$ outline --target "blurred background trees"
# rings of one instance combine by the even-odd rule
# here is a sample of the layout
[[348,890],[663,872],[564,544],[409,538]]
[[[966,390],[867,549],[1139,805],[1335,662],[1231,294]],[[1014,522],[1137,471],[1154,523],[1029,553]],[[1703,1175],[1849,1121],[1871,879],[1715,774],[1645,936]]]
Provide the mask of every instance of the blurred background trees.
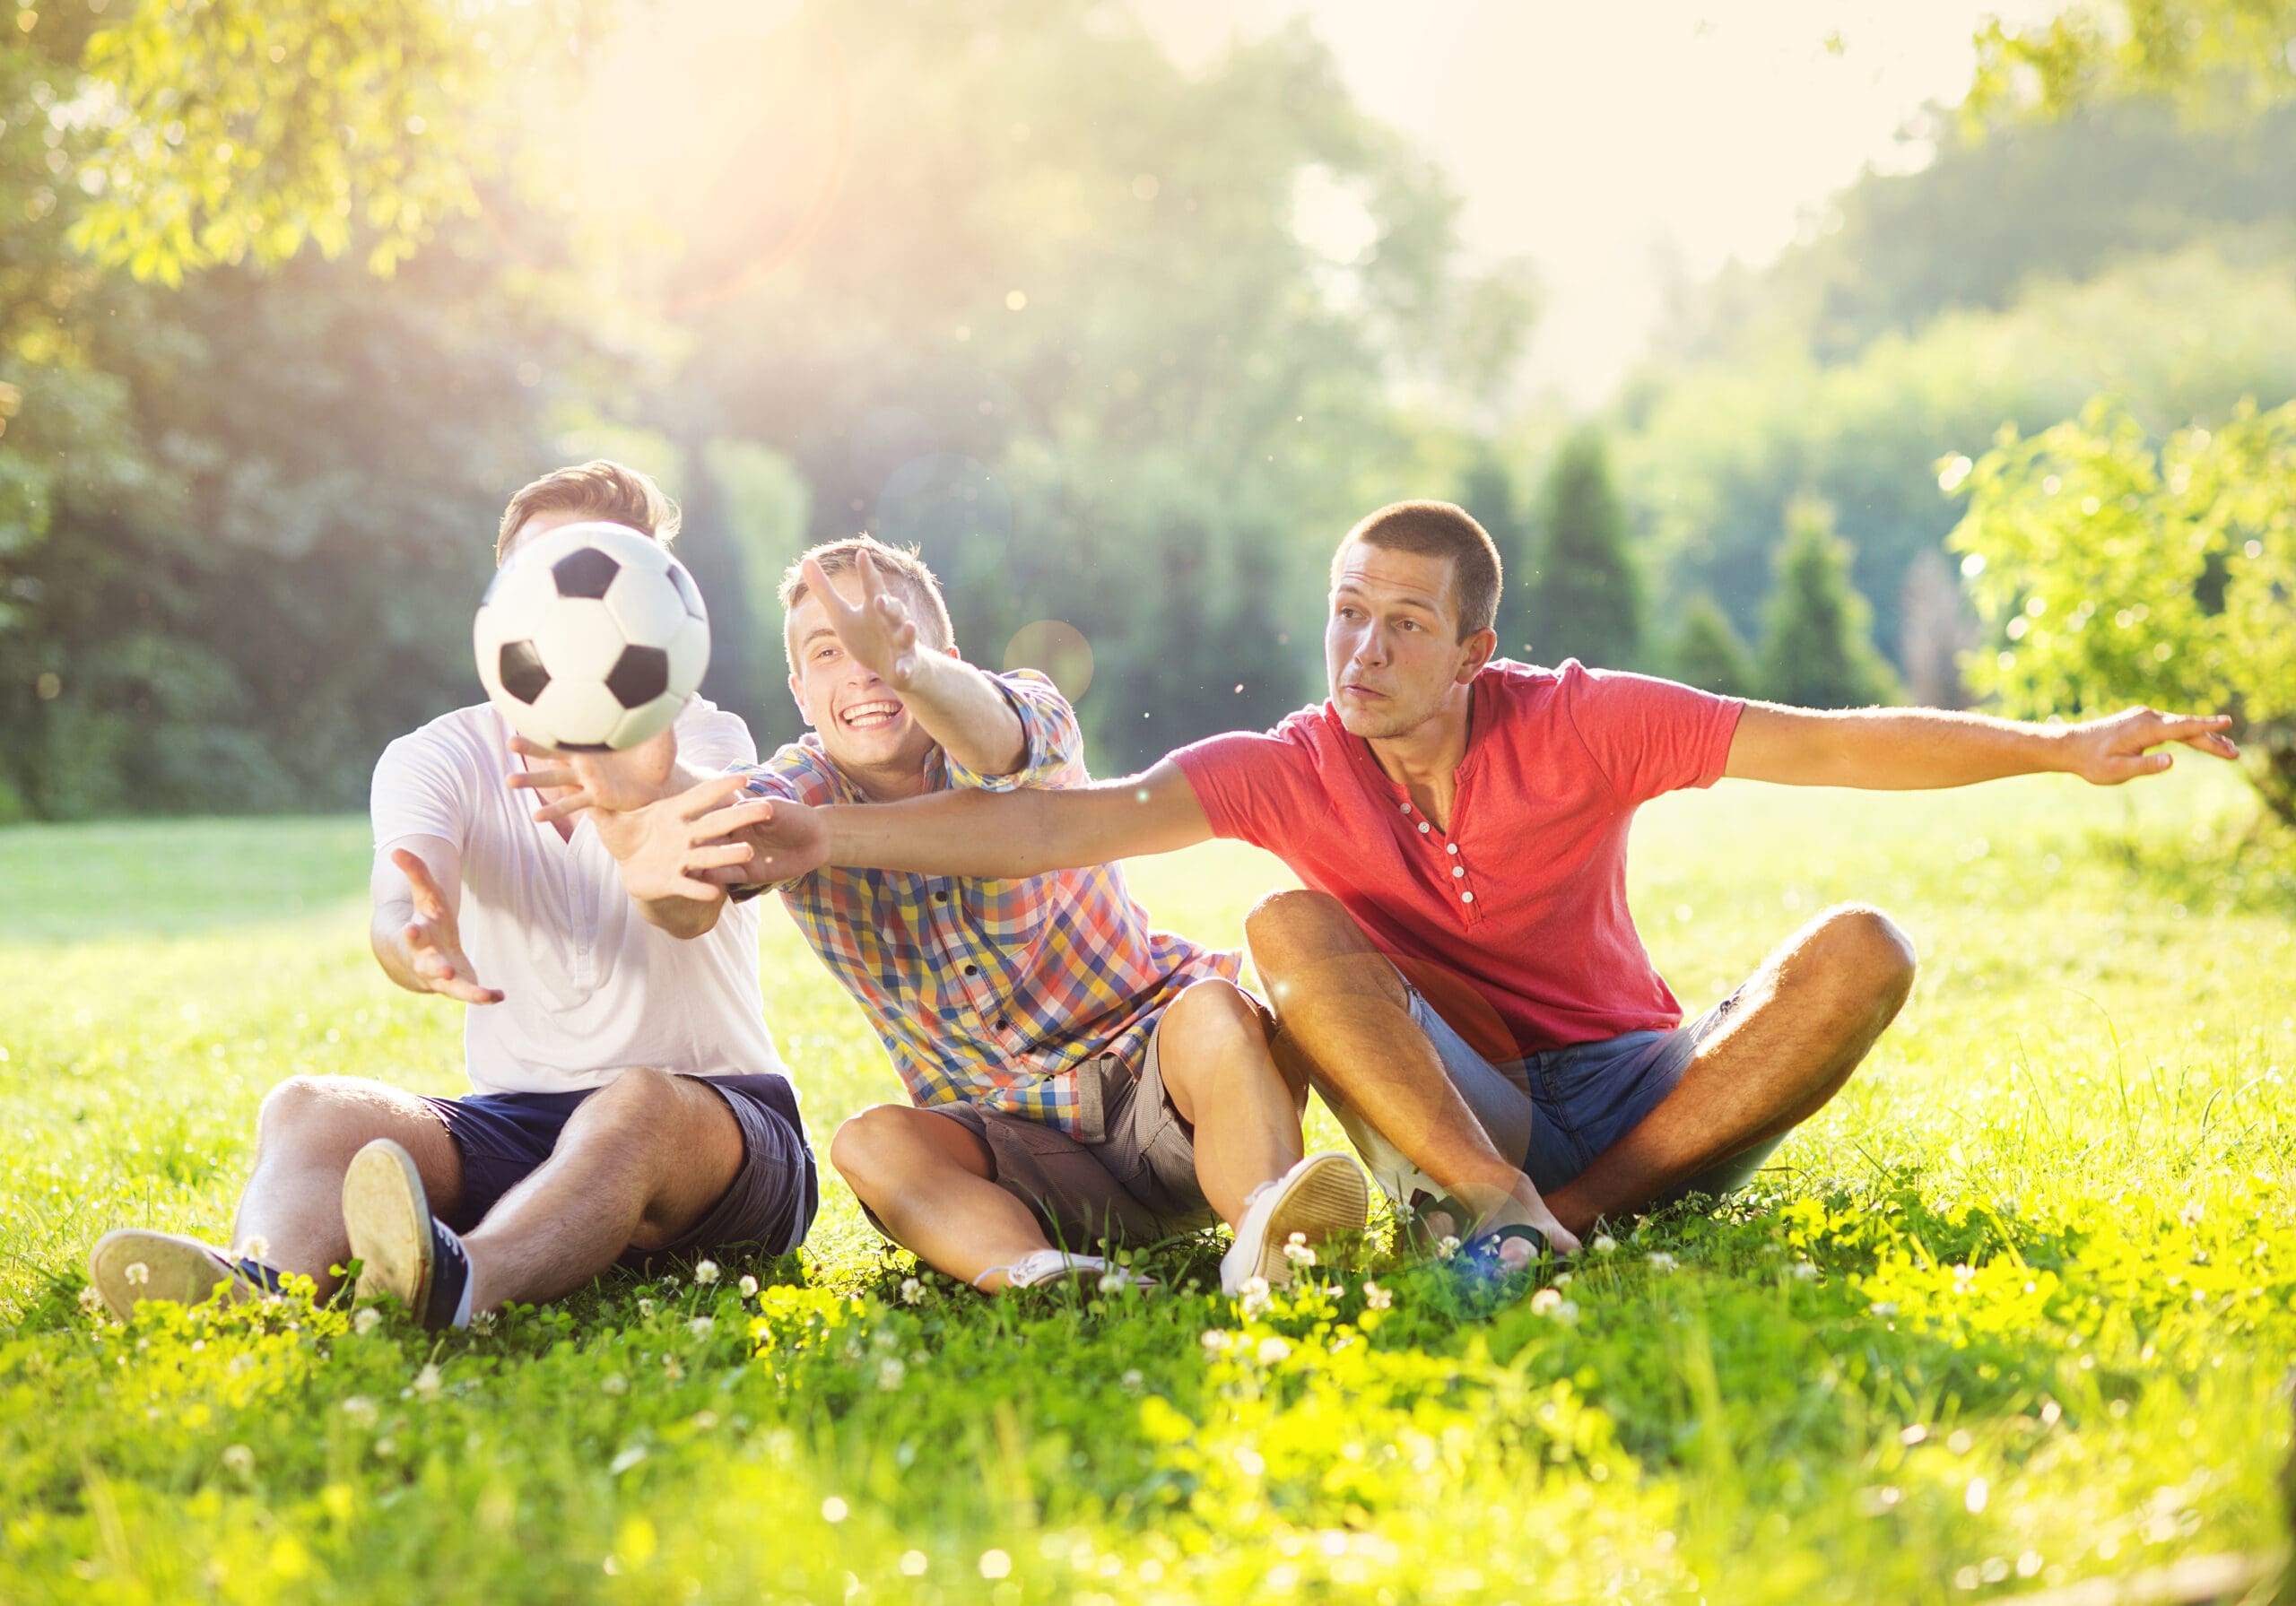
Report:
[[[1352,100],[1324,45],[1295,25],[1183,71],[1125,11],[1077,0],[682,10],[612,65],[628,112],[587,91],[616,13],[597,0],[516,6],[387,0],[352,17],[309,0],[22,9],[0,56],[0,817],[346,806],[389,736],[477,694],[465,638],[502,499],[532,473],[601,451],[657,471],[688,507],[685,555],[709,594],[719,641],[708,690],[772,741],[793,736],[773,586],[804,544],[859,529],[919,544],[946,581],[964,650],[992,664],[1060,649],[1101,770],[1114,772],[1213,729],[1265,724],[1318,691],[1324,563],[1339,532],[1387,499],[1455,496],[1491,528],[1508,566],[1501,649],[1671,673],[1718,689],[1835,703],[1892,698],[2068,710],[2124,695],[2234,696],[2267,725],[2285,708],[2271,689],[2122,665],[2022,680],[2051,571],[2106,540],[2152,585],[2181,572],[2142,557],[2220,517],[2133,486],[2144,514],[2083,515],[2022,469],[2088,429],[2168,485],[2167,452],[2270,479],[2271,452],[2192,446],[2258,431],[2296,392],[2296,109],[2284,103],[2286,5],[2148,0],[2069,10],[2057,30],[1987,38],[1970,106],[1934,115],[1931,161],[1856,183],[1776,262],[1682,287],[1663,337],[1612,403],[1576,415],[1513,382],[1540,297],[1519,264],[1469,265],[1442,175]],[[2242,543],[2194,581],[2202,618],[2276,618],[2286,581],[2241,590]],[[2281,526],[2252,519],[2246,540],[2283,562]],[[2018,534],[2067,518],[2048,554]]]

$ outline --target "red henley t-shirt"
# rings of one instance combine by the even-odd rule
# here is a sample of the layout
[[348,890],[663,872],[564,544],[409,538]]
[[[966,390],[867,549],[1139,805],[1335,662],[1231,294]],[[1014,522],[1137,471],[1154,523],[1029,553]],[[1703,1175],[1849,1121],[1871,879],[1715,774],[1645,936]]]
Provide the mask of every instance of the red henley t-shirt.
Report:
[[1332,895],[1469,1042],[1494,1061],[1681,1022],[1682,1008],[1650,961],[1631,916],[1624,882],[1629,828],[1638,805],[1672,789],[1709,786],[1722,776],[1743,703],[1659,679],[1587,669],[1573,659],[1552,670],[1500,660],[1477,675],[1448,835],[1435,827],[1381,769],[1363,740],[1347,734],[1331,704],[1294,713],[1270,733],[1216,735],[1173,753],[1218,837],[1247,841],[1279,855],[1307,887]]

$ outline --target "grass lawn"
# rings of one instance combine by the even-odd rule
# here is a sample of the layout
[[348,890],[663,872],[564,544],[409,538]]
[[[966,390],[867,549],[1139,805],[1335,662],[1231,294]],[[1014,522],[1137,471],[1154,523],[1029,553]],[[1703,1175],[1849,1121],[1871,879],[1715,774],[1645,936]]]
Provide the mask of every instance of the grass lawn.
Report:
[[[803,1254],[643,1284],[616,1278],[556,1308],[513,1311],[490,1333],[432,1341],[395,1319],[360,1333],[343,1310],[92,1321],[77,1302],[87,1245],[119,1223],[223,1233],[264,1090],[299,1071],[376,1075],[432,1091],[459,1087],[458,1009],[394,991],[364,951],[365,825],[341,819],[11,829],[0,846],[0,1601],[1282,1601],[1961,1602],[2229,1555],[2262,1565],[2285,1543],[2286,1376],[2295,1339],[2296,881],[2255,846],[2233,856],[2251,809],[2236,780],[2190,760],[2167,780],[2107,794],[2053,778],[1920,797],[1720,788],[1647,810],[1635,843],[1634,902],[1658,962],[1693,1011],[1713,1001],[1802,918],[1845,897],[1881,903],[1914,934],[1924,967],[1911,1005],[1839,1100],[1785,1145],[1753,1191],[1720,1207],[1619,1225],[1613,1252],[1497,1286],[1454,1264],[1413,1266],[1374,1246],[1311,1290],[1250,1316],[1215,1295],[1213,1238],[1152,1257],[1181,1287],[1155,1297],[977,1298],[876,1241],[836,1180]],[[777,914],[761,954],[770,1020],[799,1080],[813,1138],[898,1088],[861,1019]],[[1251,898],[1283,878],[1274,862],[1224,846],[1136,865],[1134,885],[1166,925],[1231,943]]]

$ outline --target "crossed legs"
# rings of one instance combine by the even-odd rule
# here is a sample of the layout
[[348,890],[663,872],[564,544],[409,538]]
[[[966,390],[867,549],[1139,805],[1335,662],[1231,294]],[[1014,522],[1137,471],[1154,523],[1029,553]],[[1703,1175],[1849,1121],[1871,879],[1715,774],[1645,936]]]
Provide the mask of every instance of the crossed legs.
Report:
[[[979,1286],[992,1291],[1004,1287],[1001,1269],[1052,1246],[1031,1208],[995,1181],[996,1168],[988,1146],[971,1129],[927,1109],[886,1104],[865,1110],[841,1124],[831,1142],[831,1162],[892,1237],[937,1270],[970,1282],[992,1272]],[[1158,1027],[1158,1058],[1164,1086],[1178,1115],[1193,1127],[1196,1177],[1206,1199],[1227,1223],[1237,1224],[1252,1188],[1283,1174],[1300,1159],[1307,1084],[1278,1068],[1261,1017],[1239,989],[1223,981],[1204,981],[1188,987],[1165,1011]]]
[[1680,1082],[1662,1103],[1568,1185],[1543,1200],[1518,1168],[1535,1114],[1527,1095],[1479,1093],[1480,1107],[1469,1108],[1411,1014],[1403,979],[1334,898],[1301,890],[1271,894],[1247,918],[1248,944],[1279,1016],[1278,1055],[1330,1088],[1353,1112],[1480,1217],[1479,1230],[1517,1220],[1543,1228],[1566,1251],[1602,1217],[1645,1207],[1709,1168],[1800,1124],[1834,1095],[1895,1015],[1910,988],[1916,960],[1906,936],[1878,910],[1848,905],[1822,913],[1776,951],[1748,982],[1729,1023],[1700,1045]]

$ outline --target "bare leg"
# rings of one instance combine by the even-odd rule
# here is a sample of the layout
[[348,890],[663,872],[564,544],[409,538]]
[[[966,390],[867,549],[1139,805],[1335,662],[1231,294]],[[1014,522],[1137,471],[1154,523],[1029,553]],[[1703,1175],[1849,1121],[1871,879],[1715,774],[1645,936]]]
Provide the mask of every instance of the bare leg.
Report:
[[440,1118],[416,1096],[383,1083],[352,1078],[297,1076],[279,1083],[265,1098],[259,1116],[256,1163],[239,1204],[230,1249],[236,1254],[250,1242],[261,1242],[267,1263],[284,1272],[311,1276],[322,1299],[335,1288],[329,1267],[345,1263],[352,1254],[340,1209],[344,1177],[352,1155],[374,1138],[393,1138],[413,1156],[435,1209],[451,1212],[461,1197],[463,1171],[460,1155]]
[[1916,959],[1909,940],[1887,916],[1870,907],[1845,905],[1820,915],[1770,956],[1745,985],[1726,1025],[1700,1046],[1678,1085],[1650,1114],[1548,1201],[1557,1216],[1581,1233],[1600,1218],[1646,1206],[1715,1164],[1793,1127],[1817,1111],[1838,1091],[1901,1007],[1915,978]]
[[1231,1228],[1240,1222],[1247,1195],[1259,1184],[1278,1178],[1303,1156],[1300,1124],[1307,1096],[1306,1076],[1297,1066],[1288,1076],[1274,1059],[1266,1024],[1240,990],[1225,981],[1208,980],[1190,985],[1165,1011],[1159,1025],[1158,1055],[1162,1079],[1176,1109],[1193,1126],[1196,1176],[1206,1199]]
[[1392,962],[1377,950],[1334,898],[1312,891],[1284,891],[1264,898],[1247,919],[1247,935],[1255,966],[1268,985],[1280,1024],[1276,1053],[1319,1078],[1417,1167],[1477,1213],[1476,1233],[1518,1222],[1538,1228],[1563,1253],[1577,1249],[1577,1238],[1555,1218],[1516,1161],[1502,1155],[1485,1123],[1500,1123],[1515,1155],[1526,1151],[1532,1115],[1526,1096],[1511,1112],[1476,1112],[1461,1097],[1431,1043],[1410,1017],[1408,991]]
[[[969,1128],[930,1109],[882,1104],[864,1110],[840,1124],[831,1143],[831,1163],[893,1238],[938,1271],[970,1283],[986,1272],[1013,1264],[1031,1253],[1053,1248],[1028,1205],[995,1182],[993,1159],[985,1142]],[[999,1291],[1006,1285],[1000,1272],[977,1285],[986,1291]]]
[[472,1312],[490,1311],[509,1301],[540,1302],[569,1293],[611,1267],[627,1247],[656,1248],[677,1240],[718,1201],[737,1175],[744,1154],[740,1126],[722,1095],[700,1081],[649,1069],[631,1069],[583,1101],[563,1128],[550,1159],[504,1196],[464,1242],[470,1259]]

